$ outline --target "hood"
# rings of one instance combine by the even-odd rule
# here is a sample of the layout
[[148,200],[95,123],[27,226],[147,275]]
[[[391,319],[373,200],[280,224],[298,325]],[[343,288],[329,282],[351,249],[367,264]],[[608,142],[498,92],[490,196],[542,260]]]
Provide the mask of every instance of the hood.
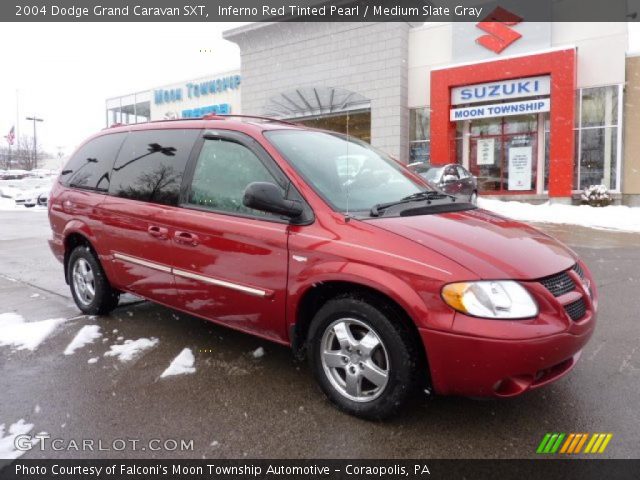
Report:
[[554,274],[572,267],[576,261],[576,256],[570,249],[551,237],[530,226],[481,209],[439,214],[381,218],[369,222],[370,224],[407,238],[443,255],[468,269],[483,279],[506,279],[529,280],[540,278]]

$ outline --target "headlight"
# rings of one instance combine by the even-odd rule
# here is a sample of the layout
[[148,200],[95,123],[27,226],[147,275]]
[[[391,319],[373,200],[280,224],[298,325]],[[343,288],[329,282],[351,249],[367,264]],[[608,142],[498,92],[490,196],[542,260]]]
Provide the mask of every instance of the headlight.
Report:
[[538,308],[536,303],[524,287],[514,281],[480,281],[476,282],[464,282],[445,285],[442,290],[442,299],[450,306],[460,312],[477,317],[504,319],[518,319],[534,317],[538,314]]

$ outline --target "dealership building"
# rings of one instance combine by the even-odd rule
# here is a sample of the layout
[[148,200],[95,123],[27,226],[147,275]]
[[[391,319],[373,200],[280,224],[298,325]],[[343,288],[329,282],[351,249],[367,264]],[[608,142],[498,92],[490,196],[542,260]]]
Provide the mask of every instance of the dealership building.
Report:
[[[427,162],[433,165],[460,163],[477,176],[481,195],[523,200],[569,202],[578,198],[583,187],[603,183],[620,202],[640,205],[640,139],[636,133],[640,128],[640,57],[627,57],[627,23],[561,23],[521,21],[491,29],[482,24],[464,23],[254,23],[224,32],[224,38],[240,46],[241,71],[215,75],[107,101],[107,123],[138,121],[141,110],[150,119],[196,116],[206,112],[239,113],[270,116],[346,133],[366,140],[405,163]],[[199,97],[186,84],[200,84],[230,77],[235,78],[226,90],[198,87]],[[141,102],[148,107],[130,109]]]

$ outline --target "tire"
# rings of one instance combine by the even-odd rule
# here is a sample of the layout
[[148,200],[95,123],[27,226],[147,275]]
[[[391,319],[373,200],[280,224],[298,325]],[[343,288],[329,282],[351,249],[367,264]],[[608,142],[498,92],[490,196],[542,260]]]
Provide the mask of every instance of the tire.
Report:
[[403,406],[418,385],[422,362],[416,339],[404,325],[395,310],[387,305],[367,296],[348,294],[327,301],[314,316],[310,327],[307,346],[312,370],[317,382],[330,401],[340,409],[350,414],[367,419],[378,420],[392,416]]
[[119,292],[112,288],[96,256],[88,246],[82,245],[77,247],[71,252],[67,267],[67,276],[73,298],[77,306],[83,313],[91,315],[103,315],[108,313],[118,306]]
[[474,205],[477,205],[477,201],[478,197],[477,192],[474,191],[470,196],[469,202]]

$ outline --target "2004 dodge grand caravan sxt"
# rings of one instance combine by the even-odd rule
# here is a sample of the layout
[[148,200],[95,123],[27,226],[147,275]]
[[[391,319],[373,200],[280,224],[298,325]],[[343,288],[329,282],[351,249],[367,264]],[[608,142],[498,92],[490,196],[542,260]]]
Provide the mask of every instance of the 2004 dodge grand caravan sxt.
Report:
[[210,116],[200,120],[166,121],[108,129],[91,138],[78,149],[63,170],[50,198],[51,248],[62,264],[76,304],[86,314],[105,314],[117,306],[120,292],[129,292],[173,308],[292,347],[296,353],[306,353],[318,383],[329,399],[346,412],[369,418],[382,418],[395,412],[416,388],[427,386],[438,394],[508,397],[548,384],[571,370],[594,329],[597,301],[595,286],[589,271],[569,248],[533,228],[480,209],[432,189],[421,178],[363,142],[337,134],[276,122]]

